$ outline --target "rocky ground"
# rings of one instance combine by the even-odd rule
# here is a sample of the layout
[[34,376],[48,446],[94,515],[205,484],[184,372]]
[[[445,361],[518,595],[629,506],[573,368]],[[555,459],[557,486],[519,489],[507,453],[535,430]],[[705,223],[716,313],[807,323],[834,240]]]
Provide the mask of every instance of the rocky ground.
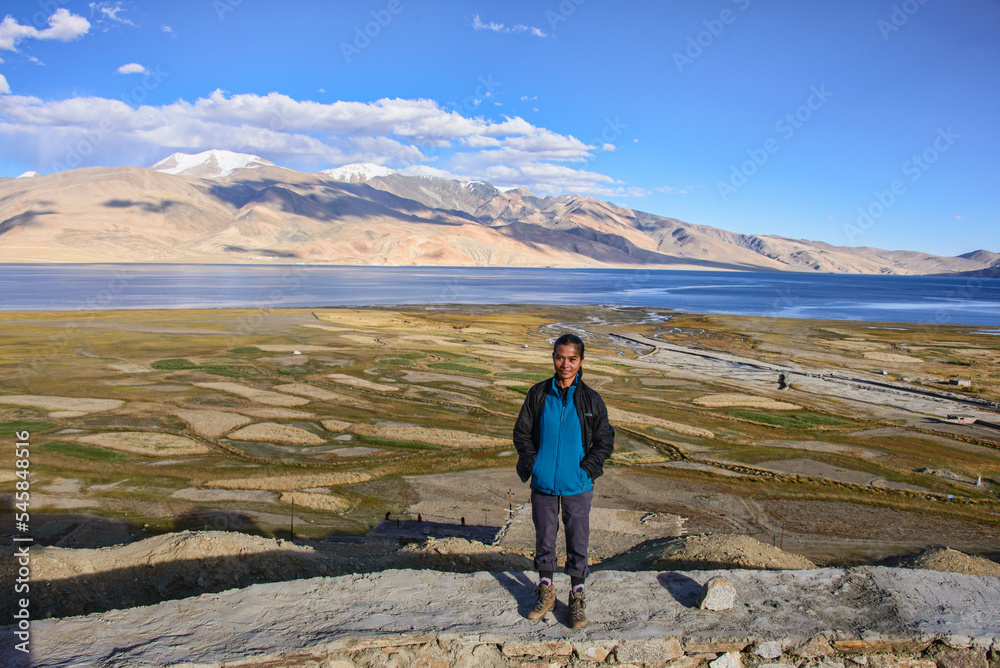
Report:
[[[908,668],[996,668],[1000,661],[1000,579],[923,570],[862,567],[851,569],[597,572],[588,581],[586,630],[569,629],[566,606],[567,577],[556,575],[557,607],[540,622],[525,619],[534,597],[532,580],[522,572],[447,573],[427,570],[397,570],[265,584],[154,605],[71,618],[33,622],[30,659],[2,647],[12,666],[31,665],[37,668],[183,666],[187,668],[401,666],[469,667],[617,665],[682,668],[762,668],[766,666]],[[700,608],[701,592],[712,578],[724,576],[736,595],[731,607],[716,610]],[[0,642],[8,645],[13,634],[5,631]]]
[[[91,549],[36,547],[32,552],[32,610],[34,618],[63,617],[146,605],[261,583],[300,580],[313,577],[371,573],[394,569],[431,570],[461,573],[484,572],[532,572],[530,550],[497,546],[457,537],[435,538],[403,545],[391,539],[358,539],[334,542],[289,541],[222,531],[203,531],[162,535],[120,546]],[[817,568],[810,560],[743,535],[709,534],[646,541],[623,553],[594,565],[594,571],[658,571],[727,569],[798,570]],[[896,561],[902,567],[985,576],[1000,577],[1000,563],[948,549],[933,549]],[[12,561],[3,578],[10,581],[14,576]],[[14,587],[4,584],[2,597],[6,598]],[[0,599],[4,607],[13,602]]]

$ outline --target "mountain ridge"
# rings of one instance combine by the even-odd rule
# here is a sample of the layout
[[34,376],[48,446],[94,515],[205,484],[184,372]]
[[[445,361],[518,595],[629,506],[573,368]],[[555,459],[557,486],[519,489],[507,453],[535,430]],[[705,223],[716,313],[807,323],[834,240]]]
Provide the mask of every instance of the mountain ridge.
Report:
[[201,263],[294,262],[314,264],[380,265],[618,267],[883,274],[987,274],[1000,270],[1000,254],[982,249],[954,257],[863,247],[846,247],[779,236],[738,233],[635,210],[579,194],[541,197],[523,188],[502,190],[482,181],[455,181],[432,176],[408,176],[369,162],[309,173],[292,170],[251,155],[215,150],[192,155],[176,153],[150,167],[89,167],[0,182],[0,262],[148,262]]

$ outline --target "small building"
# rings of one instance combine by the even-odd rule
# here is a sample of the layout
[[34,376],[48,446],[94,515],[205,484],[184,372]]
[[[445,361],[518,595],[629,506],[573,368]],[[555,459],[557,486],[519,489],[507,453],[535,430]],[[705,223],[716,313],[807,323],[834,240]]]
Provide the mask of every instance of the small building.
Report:
[[949,414],[947,417],[947,421],[965,425],[974,424],[978,418],[972,415],[968,415]]
[[962,387],[970,387],[972,383],[971,384],[971,380],[954,378],[955,379],[950,379],[946,382],[949,384]]

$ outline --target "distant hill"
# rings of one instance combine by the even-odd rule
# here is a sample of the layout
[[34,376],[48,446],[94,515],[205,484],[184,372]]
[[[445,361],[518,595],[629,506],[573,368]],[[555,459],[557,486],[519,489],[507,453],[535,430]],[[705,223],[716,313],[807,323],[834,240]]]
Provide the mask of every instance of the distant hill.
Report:
[[322,264],[379,265],[622,267],[885,274],[998,274],[1000,255],[983,249],[953,258],[916,252],[846,247],[769,235],[740,234],[621,207],[587,196],[540,197],[522,188],[502,190],[482,181],[463,182],[433,177],[406,176],[375,164],[350,165],[314,173],[297,172],[252,155],[213,150],[193,155],[177,153],[149,168],[86,168],[0,181],[0,262],[318,263]]

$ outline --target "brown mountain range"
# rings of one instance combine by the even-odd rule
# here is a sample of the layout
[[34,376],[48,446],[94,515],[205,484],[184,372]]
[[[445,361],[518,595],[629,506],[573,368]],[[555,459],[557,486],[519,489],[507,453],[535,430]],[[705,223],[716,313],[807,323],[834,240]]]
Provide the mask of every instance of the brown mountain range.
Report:
[[887,274],[948,274],[974,272],[994,276],[1000,268],[1000,254],[982,250],[956,257],[942,257],[919,252],[843,247],[776,236],[739,234],[625,208],[584,196],[539,197],[521,188],[503,191],[483,182],[461,182],[433,177],[413,177],[357,166],[304,174],[249,156],[208,151],[195,157],[177,154],[150,168],[86,168],[0,181],[0,262],[294,263],[360,265],[628,267]]

